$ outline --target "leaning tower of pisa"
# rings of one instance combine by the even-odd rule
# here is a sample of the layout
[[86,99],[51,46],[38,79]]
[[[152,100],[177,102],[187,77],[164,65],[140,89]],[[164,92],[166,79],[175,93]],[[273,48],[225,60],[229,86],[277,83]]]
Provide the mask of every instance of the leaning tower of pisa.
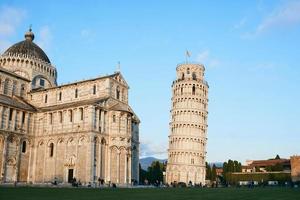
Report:
[[207,133],[208,95],[208,89],[209,87],[207,83],[204,79],[204,73],[205,69],[203,65],[199,64],[186,63],[184,64],[179,64],[176,69],[177,73],[177,78],[172,85],[172,103],[170,129],[169,141],[168,158],[166,173],[166,182],[169,184],[176,182],[182,182],[196,184],[205,184],[205,175],[206,171],[205,164],[206,153]]

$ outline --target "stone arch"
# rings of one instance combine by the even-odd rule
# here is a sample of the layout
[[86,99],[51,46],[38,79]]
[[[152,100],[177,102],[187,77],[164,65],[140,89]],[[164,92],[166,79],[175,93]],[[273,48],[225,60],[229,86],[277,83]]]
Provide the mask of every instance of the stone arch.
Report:
[[27,182],[28,175],[29,157],[30,156],[29,152],[31,151],[30,147],[32,146],[32,140],[29,139],[25,137],[22,137],[20,141],[20,152],[21,152],[19,160],[18,175],[18,181],[23,182]]
[[[51,82],[48,78],[43,75],[38,75],[34,77],[33,78],[31,82],[32,88],[43,87],[51,87],[53,86]],[[45,82],[43,86],[42,83],[44,82],[39,80],[45,80],[43,81]]]
[[19,155],[18,148],[20,140],[14,135],[12,134],[7,137],[7,146],[6,159],[7,157],[6,163],[7,163],[5,167],[6,177],[5,176],[7,182],[17,181],[17,176],[16,178],[17,172],[17,168],[16,163],[17,165],[17,160],[16,155]]
[[[79,139],[78,139],[78,145],[84,145],[86,143],[86,137],[83,135],[79,137]],[[96,140],[95,142],[97,142],[97,139]],[[96,138],[98,138],[96,137]]]
[[102,138],[101,140],[101,144],[106,144],[106,142],[105,138]]
[[56,145],[60,145],[64,143],[64,138],[60,137],[61,138],[58,138],[56,143],[58,144]]
[[75,145],[75,138],[73,137],[69,137],[67,140],[67,146],[74,145]]
[[[117,164],[118,160],[119,159],[111,159],[110,167],[111,171],[110,169],[110,174],[111,182],[114,183],[118,183],[119,181],[119,175],[118,162]],[[119,151],[117,147],[116,146],[112,146],[110,149],[111,158],[118,158],[119,156]]]
[[127,153],[128,153],[125,147],[120,147],[120,153],[119,164],[120,162],[119,171],[119,183],[126,183],[127,175],[128,171],[127,167],[128,163],[128,158]]

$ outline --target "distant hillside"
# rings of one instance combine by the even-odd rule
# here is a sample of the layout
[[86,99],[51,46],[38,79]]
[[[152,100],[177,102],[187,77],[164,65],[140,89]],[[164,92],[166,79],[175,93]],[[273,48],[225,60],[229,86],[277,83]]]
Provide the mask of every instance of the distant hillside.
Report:
[[147,170],[147,169],[151,164],[153,161],[157,161],[164,162],[168,160],[166,159],[158,159],[154,157],[144,157],[146,158],[141,158],[140,160],[141,168],[145,170]]
[[211,166],[213,166],[214,163],[216,167],[221,168],[223,167],[223,162],[213,162],[208,164]]

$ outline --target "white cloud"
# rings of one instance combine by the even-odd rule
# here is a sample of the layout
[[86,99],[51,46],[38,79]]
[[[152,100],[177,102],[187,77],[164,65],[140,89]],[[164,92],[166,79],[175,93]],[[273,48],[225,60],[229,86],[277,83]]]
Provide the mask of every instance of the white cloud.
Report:
[[82,39],[83,40],[86,42],[93,42],[94,40],[95,35],[96,35],[94,31],[91,29],[86,28],[81,30],[80,31],[80,36]]
[[254,32],[246,33],[242,35],[242,38],[247,39],[255,38],[255,37],[264,33],[272,29],[280,28],[284,27],[285,28],[292,27],[296,26],[300,24],[300,1],[298,0],[293,0],[289,1],[283,1],[286,3],[281,4],[281,5],[274,9],[259,23]]
[[201,63],[209,67],[215,67],[219,65],[220,63],[220,61],[214,57],[212,57],[209,50],[205,50],[196,55],[196,61]]
[[206,62],[208,60],[210,53],[210,51],[209,50],[205,50],[201,52],[197,55],[196,60],[199,62]]
[[292,26],[300,24],[300,1],[289,1],[285,4],[284,4],[277,9],[272,12],[269,16],[265,18],[257,28],[256,32],[259,34],[272,28],[283,26]]
[[1,6],[3,7],[0,7],[0,36],[2,37],[6,36],[10,36],[16,32],[16,29],[17,27],[22,21],[26,16],[26,14],[25,10],[17,8],[5,6]]
[[82,29],[80,33],[81,36],[84,37],[90,37],[92,33],[91,34],[91,30],[86,29]]
[[246,23],[247,22],[247,18],[245,17],[243,18],[237,23],[233,26],[233,29],[239,29],[243,27]]
[[163,159],[167,158],[167,145],[164,143],[160,143],[155,140],[155,144],[153,141],[147,140],[142,140],[140,144],[140,157],[147,157],[152,156],[158,158],[163,158]]
[[17,28],[26,16],[26,14],[25,10],[17,8],[5,6],[1,6],[0,9],[0,53],[1,53],[5,50],[12,44],[9,40],[9,37],[16,33],[16,30]]
[[43,26],[43,28],[42,26],[38,32],[37,42],[36,42],[42,49],[46,50],[50,48],[53,37],[49,26]]

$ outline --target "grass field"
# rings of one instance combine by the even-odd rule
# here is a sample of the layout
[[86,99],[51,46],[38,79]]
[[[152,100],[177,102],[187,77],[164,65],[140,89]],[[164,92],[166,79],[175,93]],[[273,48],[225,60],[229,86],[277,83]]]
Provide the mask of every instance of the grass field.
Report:
[[171,188],[149,188],[123,189],[119,188],[115,189],[99,189],[77,188],[44,188],[20,187],[18,188],[0,187],[0,200],[45,200],[54,199],[61,200],[59,199],[70,200],[98,200],[102,199],[107,200],[121,200],[125,199],[132,200],[146,200],[150,199],[161,200],[175,200],[179,199],[184,200],[227,200],[232,199],[237,200],[241,199],[246,200],[296,200],[300,199],[300,188],[256,188],[252,189],[244,188],[208,188],[204,189],[194,188],[177,188],[179,189]]

